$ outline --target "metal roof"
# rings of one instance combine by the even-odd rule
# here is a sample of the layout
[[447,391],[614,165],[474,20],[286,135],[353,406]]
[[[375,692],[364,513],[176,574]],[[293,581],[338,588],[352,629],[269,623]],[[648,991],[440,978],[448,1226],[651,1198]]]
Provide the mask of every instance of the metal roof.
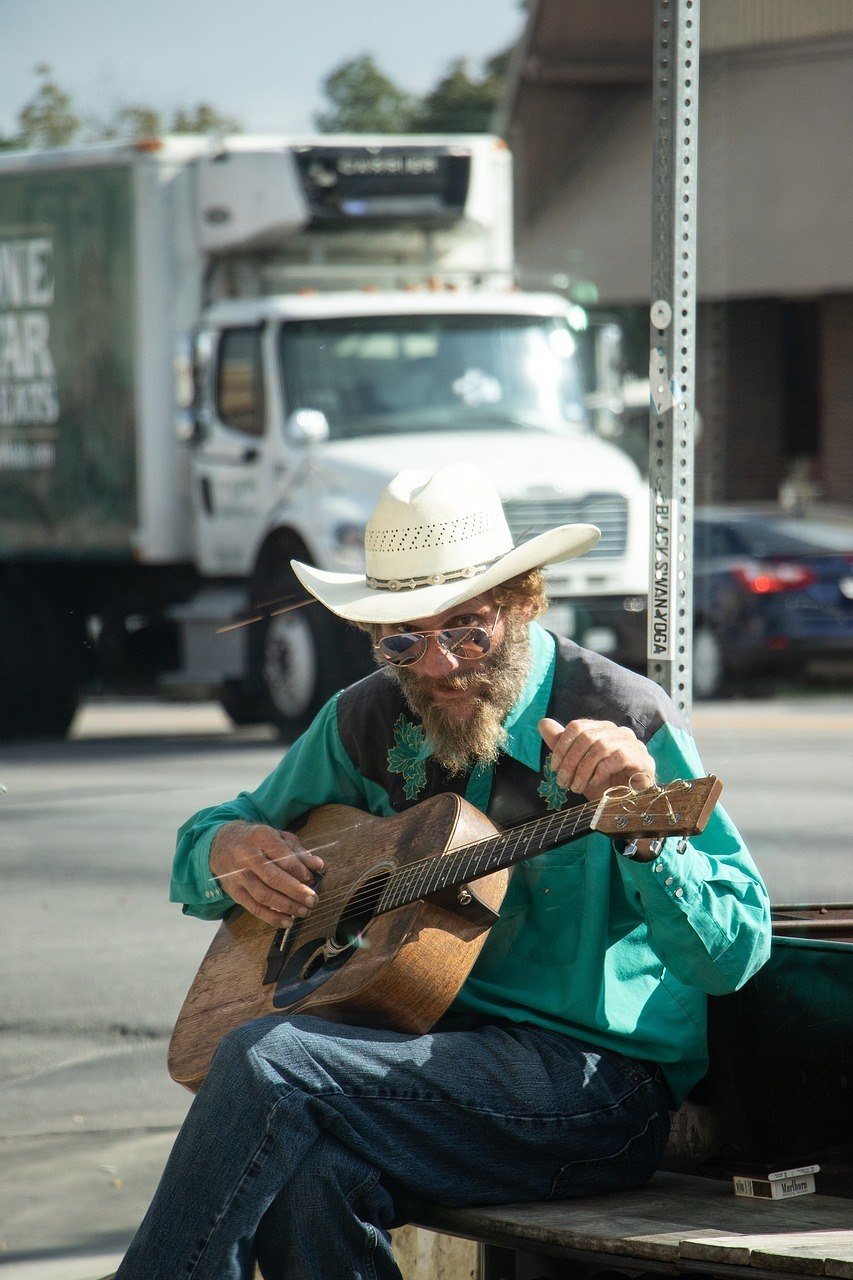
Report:
[[[853,287],[853,239],[849,232],[850,193],[853,188],[853,0],[703,0],[701,15],[698,277],[699,297],[812,296]],[[530,0],[527,25],[512,61],[507,91],[497,122],[515,153],[517,258],[524,278],[543,286],[555,275],[593,282],[603,303],[646,301],[650,282],[652,0]]]

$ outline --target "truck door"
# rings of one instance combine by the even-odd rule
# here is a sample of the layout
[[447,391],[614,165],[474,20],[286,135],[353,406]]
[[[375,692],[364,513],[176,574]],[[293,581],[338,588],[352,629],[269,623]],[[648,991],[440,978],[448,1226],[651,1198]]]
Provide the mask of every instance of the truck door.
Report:
[[234,325],[200,337],[197,417],[201,428],[193,454],[192,498],[195,511],[198,561],[202,572],[213,575],[244,575],[251,570],[255,553],[273,498],[275,466],[270,454],[275,445],[270,427],[270,392],[265,375],[265,331],[263,325]]

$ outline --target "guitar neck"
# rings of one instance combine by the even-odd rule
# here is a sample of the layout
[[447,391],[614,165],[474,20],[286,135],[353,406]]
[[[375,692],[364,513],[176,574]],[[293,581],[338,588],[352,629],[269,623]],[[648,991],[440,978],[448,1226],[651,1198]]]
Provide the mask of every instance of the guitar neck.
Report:
[[513,865],[542,852],[581,837],[591,831],[597,805],[588,803],[565,811],[546,816],[444,854],[421,860],[399,868],[392,874],[382,894],[375,914],[381,914]]

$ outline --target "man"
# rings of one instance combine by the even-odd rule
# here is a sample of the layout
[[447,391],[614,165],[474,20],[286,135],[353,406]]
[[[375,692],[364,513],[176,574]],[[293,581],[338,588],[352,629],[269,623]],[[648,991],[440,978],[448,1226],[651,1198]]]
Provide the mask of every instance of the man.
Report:
[[[769,939],[767,892],[733,824],[718,807],[700,838],[622,845],[597,832],[519,864],[479,959],[445,1017],[426,1035],[328,1023],[309,1015],[261,1018],[225,1036],[175,1145],[157,1195],[117,1276],[137,1280],[249,1278],[256,1259],[266,1280],[399,1279],[387,1236],[412,1194],[456,1205],[568,1197],[645,1183],[660,1160],[668,1130],[668,1111],[705,1072],[705,994],[739,987],[767,959]],[[514,549],[497,493],[478,469],[456,463],[429,476],[403,471],[384,492],[365,533],[366,576],[327,573],[293,562],[305,589],[336,613],[370,631],[382,669],[334,697],[259,789],[196,815],[179,834],[171,895],[191,914],[216,919],[236,902],[276,928],[312,912],[321,858],[304,850],[287,825],[317,805],[336,801],[388,816],[441,791],[457,791],[503,826],[601,796],[610,786],[643,786],[703,772],[691,740],[666,696],[654,684],[547,632],[534,620],[546,608],[541,567],[589,551],[599,534],[591,525],[561,526]]]

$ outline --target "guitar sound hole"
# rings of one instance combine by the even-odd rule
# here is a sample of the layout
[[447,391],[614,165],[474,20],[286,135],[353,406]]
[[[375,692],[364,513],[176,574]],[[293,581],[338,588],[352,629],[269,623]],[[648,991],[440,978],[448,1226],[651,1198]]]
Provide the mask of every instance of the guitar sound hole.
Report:
[[334,946],[341,949],[358,946],[362,934],[372,920],[390,875],[390,870],[384,870],[369,877],[359,883],[339,919],[332,941]]
[[303,981],[307,981],[324,963],[325,956],[322,948],[318,948],[312,955],[304,966],[301,975]]

